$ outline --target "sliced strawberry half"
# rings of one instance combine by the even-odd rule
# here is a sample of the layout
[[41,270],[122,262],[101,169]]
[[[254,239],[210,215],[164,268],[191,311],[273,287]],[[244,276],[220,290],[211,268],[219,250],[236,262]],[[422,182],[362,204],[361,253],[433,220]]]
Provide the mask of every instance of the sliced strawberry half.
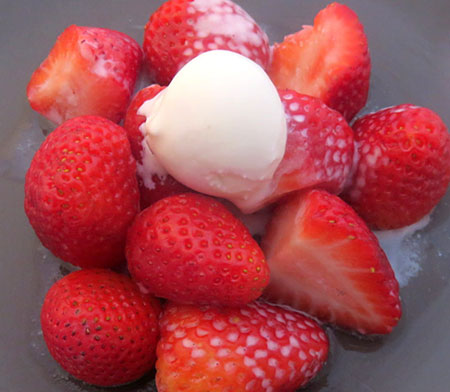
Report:
[[317,97],[321,99],[330,107],[341,112],[348,121],[365,105],[368,95],[371,66],[367,38],[356,13],[347,6],[337,3],[333,3],[318,13],[314,21],[314,26],[304,26],[302,30],[286,37],[283,42],[274,46],[272,63],[269,74],[277,87],[281,89],[291,89],[301,93]]
[[48,56],[33,74],[27,88],[27,95],[32,108],[58,125],[71,118],[86,115],[95,115],[105,117],[115,122],[119,122],[124,115],[136,80],[142,58],[142,52],[137,42],[125,34],[108,29],[71,25],[64,30],[55,43]]
[[399,287],[391,267],[376,238],[366,225],[348,205],[336,196],[320,190],[314,190],[296,196],[276,210],[263,240],[263,247],[271,272],[271,281],[265,293],[266,297],[275,302],[286,304],[307,312],[325,322],[356,331],[362,334],[385,334],[390,333],[401,317],[401,306],[399,298]]

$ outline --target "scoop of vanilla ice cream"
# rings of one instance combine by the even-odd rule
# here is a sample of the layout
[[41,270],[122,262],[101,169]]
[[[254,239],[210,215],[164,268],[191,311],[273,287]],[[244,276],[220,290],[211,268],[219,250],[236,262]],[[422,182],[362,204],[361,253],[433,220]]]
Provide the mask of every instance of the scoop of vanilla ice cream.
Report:
[[141,129],[150,148],[161,165],[177,180],[196,191],[230,200],[246,213],[257,209],[259,201],[271,192],[271,179],[285,152],[287,129],[284,109],[277,90],[263,69],[257,64],[243,56],[229,51],[216,50],[201,54],[183,67],[177,74],[167,88],[154,98],[144,103],[138,112],[147,118]]

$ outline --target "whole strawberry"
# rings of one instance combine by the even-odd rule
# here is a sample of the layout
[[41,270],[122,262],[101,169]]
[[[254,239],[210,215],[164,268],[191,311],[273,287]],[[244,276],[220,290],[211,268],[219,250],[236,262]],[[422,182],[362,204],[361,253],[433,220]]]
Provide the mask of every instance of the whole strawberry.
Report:
[[93,116],[73,118],[61,125],[49,135],[34,156],[25,178],[25,211],[32,226],[45,247],[51,250],[58,258],[81,267],[111,267],[118,264],[124,260],[124,250],[127,230],[139,210],[139,195],[136,177],[136,166],[125,131],[119,126],[106,119]]
[[166,172],[158,163],[144,140],[144,136],[139,127],[146,121],[146,117],[138,114],[139,108],[147,101],[152,99],[165,88],[158,85],[151,85],[141,90],[135,95],[131,101],[126,114],[124,122],[124,128],[127,133],[133,155],[137,162],[137,172],[140,194],[140,204],[142,209],[165,197],[189,191],[188,188],[181,184]]
[[129,277],[108,270],[90,269],[73,272],[55,283],[48,292],[45,298],[41,313],[41,321],[43,336],[51,355],[65,370],[75,377],[88,383],[100,386],[114,386],[129,383],[141,377],[153,367],[155,359],[155,350],[159,332],[158,321],[160,306],[157,300],[148,295],[142,294],[137,286]]
[[353,162],[354,146],[353,132],[341,114],[325,105],[320,99],[298,93],[292,90],[280,90],[279,93],[284,106],[288,128],[288,134],[285,154],[273,177],[274,189],[269,199],[275,200],[291,192],[312,188],[321,188],[338,195],[343,189],[351,170]]
[[353,126],[359,159],[357,163],[351,186],[347,189],[345,197],[370,226],[380,229],[395,229],[415,223],[430,212],[445,194],[450,180],[450,138],[447,128],[439,116],[429,109],[407,104],[403,104],[361,117]]
[[286,37],[282,43],[275,43],[273,50],[273,58],[269,73],[276,86],[281,89],[289,89],[319,98],[328,106],[338,111],[349,121],[354,117],[357,112],[365,106],[368,95],[370,81],[371,63],[367,39],[362,25],[355,12],[345,5],[337,3],[332,3],[316,15],[313,26],[303,26],[302,30]]
[[374,235],[355,211],[338,197],[322,190],[313,190],[297,194],[276,209],[266,229],[262,244],[271,272],[271,281],[263,295],[271,301],[290,306],[308,313],[324,322],[329,323],[367,335],[390,333],[397,324],[401,316],[401,305],[399,295],[399,287],[389,262]]
[[187,193],[162,199],[139,214],[129,231],[126,250],[129,271],[137,283],[143,288],[157,296],[183,303],[210,304],[219,304],[236,306],[245,304],[258,298],[269,282],[269,270],[265,262],[263,253],[245,226],[222,205],[214,199],[200,195]]
[[265,68],[269,65],[270,51],[268,37],[252,18],[239,6],[230,0],[169,0],[164,3],[150,18],[146,26],[143,46],[148,68],[158,83],[167,85],[183,65],[195,57],[204,52],[217,49],[228,50],[244,55]]
[[166,308],[160,321],[161,337],[157,347],[156,381],[159,392],[176,392],[180,391],[193,392],[251,392],[270,391],[275,392],[294,391],[308,383],[320,370],[328,355],[328,339],[321,327],[314,321],[302,314],[262,302],[255,302],[240,308],[220,308],[209,306],[200,307],[170,304]]
[[27,95],[32,108],[58,125],[71,118],[86,115],[96,115],[104,117],[118,123],[124,116],[139,70],[142,58],[142,52],[137,42],[127,35],[117,31],[100,28],[71,25],[65,29],[58,39],[47,57],[33,74],[27,88]]

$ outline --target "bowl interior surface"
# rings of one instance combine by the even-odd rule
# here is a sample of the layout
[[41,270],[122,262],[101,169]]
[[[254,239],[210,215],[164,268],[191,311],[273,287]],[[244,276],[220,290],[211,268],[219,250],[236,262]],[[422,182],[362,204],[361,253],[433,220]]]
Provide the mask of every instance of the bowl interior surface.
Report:
[[[25,172],[34,153],[50,129],[50,125],[30,109],[26,99],[26,86],[33,71],[46,56],[58,35],[70,24],[105,27],[125,32],[141,43],[145,24],[149,16],[163,1],[133,0],[60,1],[56,0],[19,0],[12,2],[2,1],[0,32],[1,71],[0,82],[0,191],[1,203],[0,212],[2,260],[0,264],[0,307],[3,316],[0,325],[0,390],[6,392],[55,392],[102,391],[74,380],[60,369],[47,352],[39,327],[39,312],[44,295],[52,283],[68,272],[68,268],[41,246],[28,223],[23,208],[23,187]],[[448,391],[450,383],[450,312],[447,307],[450,302],[450,196],[449,192],[432,215],[430,224],[410,241],[408,250],[419,270],[401,290],[404,315],[399,325],[390,336],[375,341],[365,341],[328,329],[331,342],[331,354],[328,364],[320,375],[306,390],[326,392],[397,392]],[[450,125],[450,28],[448,22],[450,4],[449,0],[344,0],[359,15],[368,36],[372,59],[372,81],[369,102],[363,113],[389,106],[408,102],[432,108]],[[321,0],[239,0],[240,4],[258,21],[268,34],[272,43],[312,22],[315,14],[329,2]],[[122,391],[150,392],[156,390],[151,374],[135,384],[113,390]]]

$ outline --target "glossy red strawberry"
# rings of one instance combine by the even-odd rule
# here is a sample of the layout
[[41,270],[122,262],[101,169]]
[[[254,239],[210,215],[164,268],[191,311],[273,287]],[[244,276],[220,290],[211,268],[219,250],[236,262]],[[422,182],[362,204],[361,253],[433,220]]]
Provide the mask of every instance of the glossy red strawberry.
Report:
[[269,199],[275,200],[288,193],[313,187],[324,189],[332,193],[340,193],[343,189],[352,168],[354,149],[353,131],[342,116],[337,112],[329,108],[319,99],[297,93],[291,90],[280,90],[279,93],[285,109],[288,128],[288,134],[285,154],[275,173],[273,181],[275,188]]
[[126,252],[129,271],[139,285],[157,296],[183,303],[241,305],[252,301],[259,297],[269,281],[269,270],[261,250],[245,226],[215,199],[195,194],[189,193],[170,197],[160,200],[139,214],[129,231]]
[[369,225],[381,229],[394,229],[415,223],[431,211],[445,194],[450,180],[450,138],[447,128],[440,117],[430,109],[404,104],[379,111],[360,118],[353,126],[358,149],[358,161],[352,183],[344,196]]
[[362,334],[385,334],[390,333],[401,317],[401,306],[399,298],[399,287],[389,263],[375,236],[370,231],[364,222],[349,206],[336,196],[320,190],[314,190],[296,196],[276,209],[263,240],[263,248],[271,270],[271,282],[264,294],[271,300],[289,305],[306,312],[325,322],[356,331]]
[[195,57],[204,52],[217,49],[230,50],[241,54],[251,59],[266,69],[269,63],[270,51],[268,37],[252,18],[239,6],[230,0],[169,0],[164,3],[150,18],[146,26],[143,46],[148,68],[158,83],[167,85],[182,66]]
[[148,100],[152,99],[166,87],[156,85],[151,85],[139,91],[133,98],[128,108],[124,122],[124,129],[126,130],[133,154],[137,162],[137,171],[140,194],[141,209],[144,209],[155,202],[165,197],[189,191],[189,189],[180,183],[171,176],[160,166],[146,144],[143,144],[145,138],[139,127],[145,122],[146,117],[138,114],[139,108]]
[[316,15],[313,26],[304,26],[302,30],[286,37],[282,43],[274,45],[273,54],[273,59],[269,73],[276,86],[282,89],[289,89],[320,98],[328,106],[342,113],[349,122],[359,110],[365,106],[367,100],[369,87],[371,66],[367,40],[363,27],[354,11],[344,5],[337,3],[332,3]]
[[44,246],[51,250],[58,258],[81,267],[111,267],[124,261],[124,250],[127,230],[139,210],[139,195],[136,177],[136,166],[125,131],[115,123],[100,117],[84,116],[69,120],[57,128],[46,139],[33,158],[25,180],[25,210],[31,224]]
[[262,302],[255,302],[240,308],[218,308],[210,306],[197,307],[193,306],[168,304],[160,321],[161,337],[157,348],[156,381],[159,392],[173,392],[177,391],[196,392],[251,392],[270,391],[274,392],[293,391],[308,383],[320,370],[328,355],[328,340],[324,332],[316,322],[299,313]]
[[141,377],[153,367],[155,360],[155,350],[159,333],[158,322],[160,306],[157,300],[140,292],[136,284],[129,277],[107,270],[91,269],[71,273],[54,284],[46,295],[41,313],[41,321],[43,336],[52,356],[71,375],[88,383],[100,386],[114,386],[129,383]]
[[58,125],[71,118],[86,115],[96,115],[104,117],[118,123],[123,117],[133,90],[142,59],[142,52],[137,42],[123,33],[107,29],[71,25],[60,35],[48,56],[33,74],[27,88],[27,95],[32,108]]

